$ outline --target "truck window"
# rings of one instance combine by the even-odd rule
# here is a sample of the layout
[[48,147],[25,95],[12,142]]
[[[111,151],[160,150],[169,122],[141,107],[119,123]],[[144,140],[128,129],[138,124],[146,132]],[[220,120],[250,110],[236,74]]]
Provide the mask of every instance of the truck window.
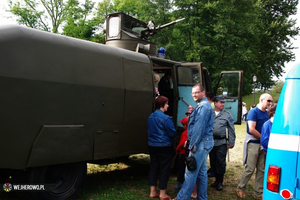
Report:
[[145,30],[147,26],[146,24],[129,16],[125,16],[124,14],[123,19],[121,23],[122,23],[122,28],[127,31],[129,31],[135,33],[139,35],[141,34],[141,31]]
[[[181,119],[185,117],[185,113],[188,109],[189,105],[193,106],[194,107],[196,106],[196,102],[193,99],[191,95],[192,87],[196,84],[201,83],[202,85],[201,78],[201,74],[202,74],[200,70],[201,68],[201,64],[199,63],[181,63],[180,65],[176,65],[177,71],[177,75],[178,85],[177,90],[178,88],[178,99],[179,99],[177,107],[177,119]],[[177,121],[176,124],[178,127],[182,127],[182,124]]]
[[241,124],[242,108],[241,110],[242,98],[242,77],[243,71],[222,71],[217,85],[215,86],[214,91],[215,94],[224,96],[226,101],[224,109],[228,111],[232,114],[235,124]]
[[178,85],[194,85],[198,83],[200,83],[200,77],[198,68],[194,67],[178,67]]
[[111,17],[109,20],[109,29],[108,31],[109,37],[117,37],[119,33],[120,29],[119,24],[119,17]]
[[217,95],[222,95],[225,97],[238,97],[238,89],[237,85],[239,85],[239,74],[235,73],[236,74],[222,74],[222,78],[218,86],[217,91]]

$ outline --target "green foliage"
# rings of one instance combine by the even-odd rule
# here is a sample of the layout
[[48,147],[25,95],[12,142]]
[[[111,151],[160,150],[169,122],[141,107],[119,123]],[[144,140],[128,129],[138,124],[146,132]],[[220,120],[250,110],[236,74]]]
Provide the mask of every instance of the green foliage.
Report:
[[10,12],[15,15],[18,16],[17,21],[20,24],[22,24],[29,27],[38,29],[46,31],[49,31],[50,29],[47,22],[43,19],[45,11],[38,11],[37,8],[40,4],[32,0],[24,0],[25,5],[24,5],[19,2],[14,2],[11,0],[9,2]]
[[[245,95],[252,91],[252,77],[255,73],[258,78],[257,87],[263,89],[269,89],[273,84],[272,77],[281,75],[284,62],[288,62],[294,56],[290,50],[292,49],[289,38],[298,34],[300,28],[294,27],[295,21],[288,21],[287,17],[295,12],[298,1],[257,1],[239,0],[225,1],[227,0],[213,1],[189,1],[175,0],[175,4],[178,8],[176,15],[185,16],[188,23],[182,31],[184,33],[186,44],[184,52],[186,56],[185,60],[193,62],[200,61],[208,68],[212,76],[213,83],[215,83],[220,71],[227,70],[243,70],[244,74],[243,91]],[[177,41],[182,41],[179,37]]]
[[255,94],[251,93],[246,95],[242,97],[242,101],[246,103],[246,106],[249,111],[250,106],[255,105],[253,104],[257,105],[259,102],[259,98],[262,93],[264,92],[260,91],[257,91],[256,89]]
[[[103,25],[104,23],[107,15],[112,13],[114,12],[113,8],[113,4],[112,4],[111,0],[104,0],[100,2],[99,2],[97,6],[97,10],[95,14],[96,15],[96,19],[98,20],[100,24],[99,23],[100,28],[102,23]],[[102,27],[103,29],[104,27],[102,25]]]
[[280,99],[279,98],[278,94],[279,96],[280,94],[284,84],[284,82],[280,80],[279,80],[275,82],[275,85],[273,85],[270,91],[270,94],[273,96],[278,96],[278,98],[276,100]]
[[[155,22],[156,27],[184,17],[184,21],[165,29],[149,39],[166,49],[166,58],[177,61],[201,62],[210,72],[213,85],[214,86],[221,71],[236,70],[243,70],[243,95],[251,93],[253,86],[252,78],[254,74],[258,77],[255,87],[263,90],[270,89],[273,84],[273,76],[280,77],[287,62],[296,58],[292,51],[294,48],[289,40],[299,34],[299,27],[295,27],[297,21],[289,19],[290,15],[296,14],[298,0],[258,0],[254,1],[244,0],[205,0],[201,1],[189,0],[104,0],[96,5],[96,13],[91,13],[95,6],[92,0],[86,0],[84,4],[79,4],[78,0],[10,0],[10,11],[18,17],[18,22],[27,26],[44,30],[51,30],[56,33],[62,25],[63,34],[83,39],[104,43],[104,33],[96,33],[97,29],[103,30],[106,15],[115,12],[123,12],[146,22],[151,20]],[[44,9],[39,10],[39,5],[43,5]],[[52,27],[46,23],[51,21]]]
[[258,3],[261,9],[259,14],[260,18],[260,40],[256,45],[259,51],[256,55],[258,61],[256,71],[257,76],[260,88],[270,88],[274,84],[272,80],[272,76],[280,77],[283,71],[284,63],[292,60],[295,58],[292,52],[293,48],[290,39],[299,34],[299,27],[295,27],[296,20],[292,20],[288,19],[290,15],[296,14],[297,8],[298,0],[262,0]]
[[[10,10],[9,11],[13,13],[17,17],[17,21],[21,24],[34,28],[41,29],[41,30],[50,31],[54,33],[58,33],[58,31],[63,22],[66,20],[68,12],[72,7],[77,0],[68,0],[67,2],[63,0],[28,0],[18,1],[10,0],[9,3]],[[51,25],[48,24],[49,20],[51,23]]]
[[[109,11],[109,6],[110,0],[105,0],[98,4],[98,9],[104,10],[108,3],[108,8],[105,13],[101,12],[98,12],[95,14],[92,13],[94,8],[95,3],[91,0],[86,0],[81,5],[78,0],[26,0],[22,1],[14,0],[10,0],[9,3],[10,11],[17,17],[17,21],[21,24],[30,27],[46,31],[50,31],[57,34],[59,30],[63,30],[62,34],[65,35],[77,38],[94,41],[94,42],[105,43],[104,33],[96,33],[98,28],[104,28],[99,26],[100,23],[104,23],[105,17]],[[48,23],[51,22],[51,25]]]
[[92,37],[96,29],[97,24],[97,20],[93,18],[94,19],[88,20],[87,18],[89,14],[91,14],[94,4],[91,0],[86,0],[84,4],[81,7],[77,0],[71,0],[73,1],[69,1],[69,5],[70,9],[68,10],[68,14],[66,18],[66,24],[63,29],[63,33],[61,34],[77,38],[88,40],[92,40]]
[[242,101],[246,103],[247,105],[248,110],[250,106],[253,105],[253,101],[255,105],[259,103],[259,98],[262,93],[269,93],[272,97],[274,102],[279,100],[279,97],[284,84],[284,82],[279,80],[277,81],[275,81],[275,83],[271,88],[271,89],[267,91],[259,90],[255,90],[255,94],[248,94],[242,97]]

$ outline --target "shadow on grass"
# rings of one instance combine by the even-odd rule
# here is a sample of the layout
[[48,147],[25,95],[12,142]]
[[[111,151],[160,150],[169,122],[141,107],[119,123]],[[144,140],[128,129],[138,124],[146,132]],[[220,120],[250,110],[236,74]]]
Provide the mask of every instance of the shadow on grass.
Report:
[[99,172],[88,174],[86,178],[85,183],[80,194],[77,199],[83,200],[87,199],[91,200],[118,199],[147,199],[149,191],[147,182],[148,178],[149,166],[149,162],[142,161],[134,159],[129,159],[125,161],[124,160],[121,169],[115,169],[111,171],[109,168]]

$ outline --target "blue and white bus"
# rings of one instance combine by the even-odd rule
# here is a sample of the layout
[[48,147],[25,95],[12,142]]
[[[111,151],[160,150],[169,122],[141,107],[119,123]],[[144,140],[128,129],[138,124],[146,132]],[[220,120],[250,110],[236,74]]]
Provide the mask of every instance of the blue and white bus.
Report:
[[276,110],[272,128],[271,131],[266,160],[265,167],[264,186],[263,199],[266,200],[293,199],[300,199],[300,154],[299,156],[300,148],[300,63],[291,70],[286,79],[280,96]]

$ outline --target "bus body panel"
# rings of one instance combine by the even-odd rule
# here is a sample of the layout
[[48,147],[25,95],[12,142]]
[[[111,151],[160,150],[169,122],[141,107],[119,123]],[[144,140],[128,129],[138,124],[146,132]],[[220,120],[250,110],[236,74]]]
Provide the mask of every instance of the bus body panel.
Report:
[[[265,166],[264,188],[263,199],[283,199],[280,193],[284,190],[291,191],[293,199],[300,199],[299,188],[299,154],[300,132],[300,120],[299,115],[300,111],[299,106],[300,92],[300,65],[296,65],[291,71],[287,77],[281,92],[275,114],[274,120],[271,131],[268,148]],[[267,189],[267,179],[268,169],[271,164],[281,168],[279,191],[278,193],[272,192]]]

